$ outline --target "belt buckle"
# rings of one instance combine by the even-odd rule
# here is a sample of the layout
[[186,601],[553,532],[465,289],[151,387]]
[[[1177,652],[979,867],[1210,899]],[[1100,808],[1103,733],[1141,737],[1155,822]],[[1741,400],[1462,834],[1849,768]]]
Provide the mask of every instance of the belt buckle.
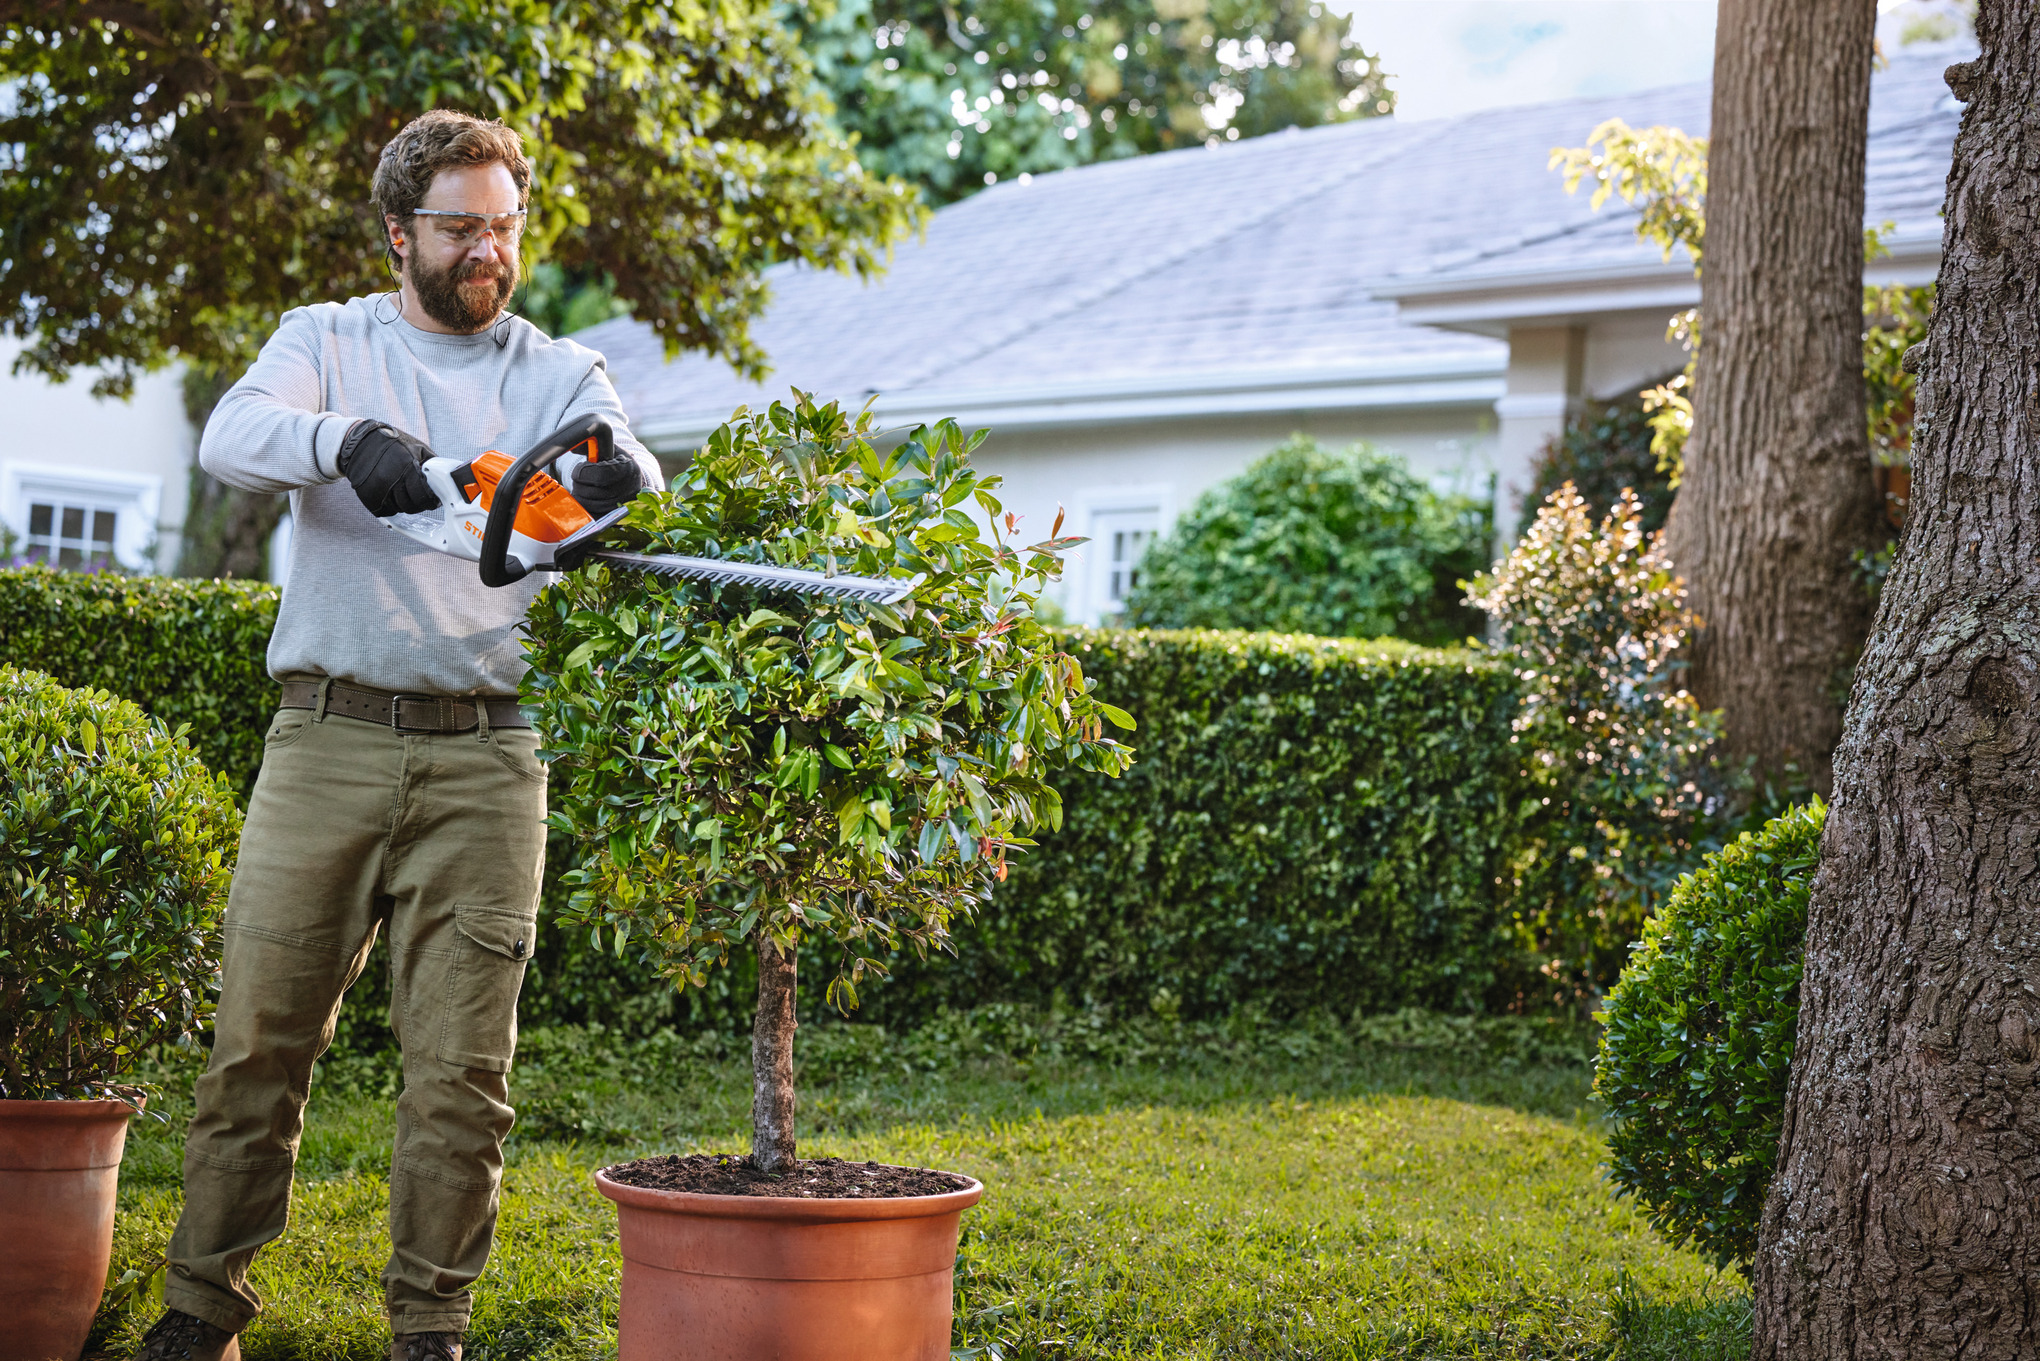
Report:
[[413,732],[420,733],[438,732],[444,729],[446,716],[443,707],[436,711],[436,727],[407,728],[400,722],[401,706],[405,701],[428,702],[442,707],[445,702],[443,697],[417,694],[396,694],[391,697],[390,718],[390,727],[393,733],[402,734]]

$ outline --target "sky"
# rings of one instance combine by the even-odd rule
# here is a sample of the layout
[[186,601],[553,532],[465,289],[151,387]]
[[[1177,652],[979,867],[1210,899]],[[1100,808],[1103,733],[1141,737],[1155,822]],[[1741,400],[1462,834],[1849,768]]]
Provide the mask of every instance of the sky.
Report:
[[[1365,50],[1378,55],[1398,95],[1397,116],[1408,119],[1442,117],[1490,107],[1611,94],[1708,78],[1711,74],[1715,0],[1327,0],[1331,8],[1353,15],[1352,36]],[[1953,9],[1957,0],[1880,0],[1880,36],[1890,47],[1913,13]]]
[[1608,94],[1708,78],[1711,71],[1715,0],[1330,0],[1330,7],[1352,14],[1352,36],[1363,48],[1378,55],[1398,97],[1397,115],[1405,119],[1436,118],[1494,106]]

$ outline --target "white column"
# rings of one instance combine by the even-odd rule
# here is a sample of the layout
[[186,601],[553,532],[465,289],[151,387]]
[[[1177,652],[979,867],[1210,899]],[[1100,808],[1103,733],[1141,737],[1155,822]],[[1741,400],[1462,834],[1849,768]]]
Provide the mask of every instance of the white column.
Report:
[[1497,401],[1496,489],[1495,524],[1498,553],[1505,553],[1513,541],[1514,529],[1532,485],[1534,460],[1545,444],[1560,433],[1581,396],[1585,340],[1585,328],[1574,326],[1511,327],[1505,395]]

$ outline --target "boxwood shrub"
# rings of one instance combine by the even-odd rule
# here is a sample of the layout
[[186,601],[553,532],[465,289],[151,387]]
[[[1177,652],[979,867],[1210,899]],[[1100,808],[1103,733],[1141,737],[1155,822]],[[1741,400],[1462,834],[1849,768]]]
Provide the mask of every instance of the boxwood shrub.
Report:
[[0,661],[45,672],[66,686],[103,689],[133,702],[172,729],[189,724],[189,739],[210,769],[224,774],[243,801],[252,787],[278,690],[266,673],[265,653],[280,596],[277,587],[259,582],[72,573],[35,567],[0,570]]
[[1456,645],[1480,629],[1480,616],[1463,602],[1460,582],[1488,565],[1492,531],[1485,503],[1437,493],[1398,454],[1358,444],[1335,452],[1299,433],[1207,493],[1143,556],[1125,622],[1144,628],[1252,629],[1362,638],[1391,635],[1423,644]]
[[902,972],[885,1003],[922,1011],[931,1002],[1086,1000],[1142,1010],[1155,1000],[1188,1016],[1221,1014],[1249,1002],[1287,1013],[1314,1008],[1476,1010],[1519,951],[1498,886],[1518,824],[1519,773],[1509,725],[1518,705],[1517,684],[1507,664],[1468,650],[1425,650],[1408,644],[1231,632],[1070,631],[1067,639],[1101,694],[1134,716],[1138,761],[1120,778],[1069,777],[1064,829],[1016,860],[987,913],[957,932],[958,957]]
[[1678,1245],[1691,1244],[1722,1266],[1747,1267],[1754,1257],[1759,1219],[1774,1169],[1797,1019],[1807,905],[1826,809],[1819,801],[1790,810],[1714,853],[1675,886],[1662,911],[1650,921],[1607,1001],[1595,1085],[1616,1125],[1610,1139],[1612,1175],[1643,1206],[1654,1226]]
[[210,1008],[210,984],[218,966],[218,918],[224,904],[241,817],[224,782],[207,771],[188,745],[130,703],[99,690],[67,689],[41,673],[0,665],[0,986],[0,1096],[16,1100],[107,1096],[145,1048],[191,1035]]

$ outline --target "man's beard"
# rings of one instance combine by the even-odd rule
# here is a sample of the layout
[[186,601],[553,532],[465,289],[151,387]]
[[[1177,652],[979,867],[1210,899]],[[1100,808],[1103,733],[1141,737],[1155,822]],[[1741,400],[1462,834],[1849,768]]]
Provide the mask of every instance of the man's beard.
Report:
[[[505,264],[495,259],[478,260],[464,259],[446,268],[435,268],[418,261],[415,256],[405,264],[423,310],[435,321],[457,333],[474,334],[486,328],[502,311],[517,285],[519,273],[516,261]],[[468,282],[477,280],[494,280],[492,290]]]

